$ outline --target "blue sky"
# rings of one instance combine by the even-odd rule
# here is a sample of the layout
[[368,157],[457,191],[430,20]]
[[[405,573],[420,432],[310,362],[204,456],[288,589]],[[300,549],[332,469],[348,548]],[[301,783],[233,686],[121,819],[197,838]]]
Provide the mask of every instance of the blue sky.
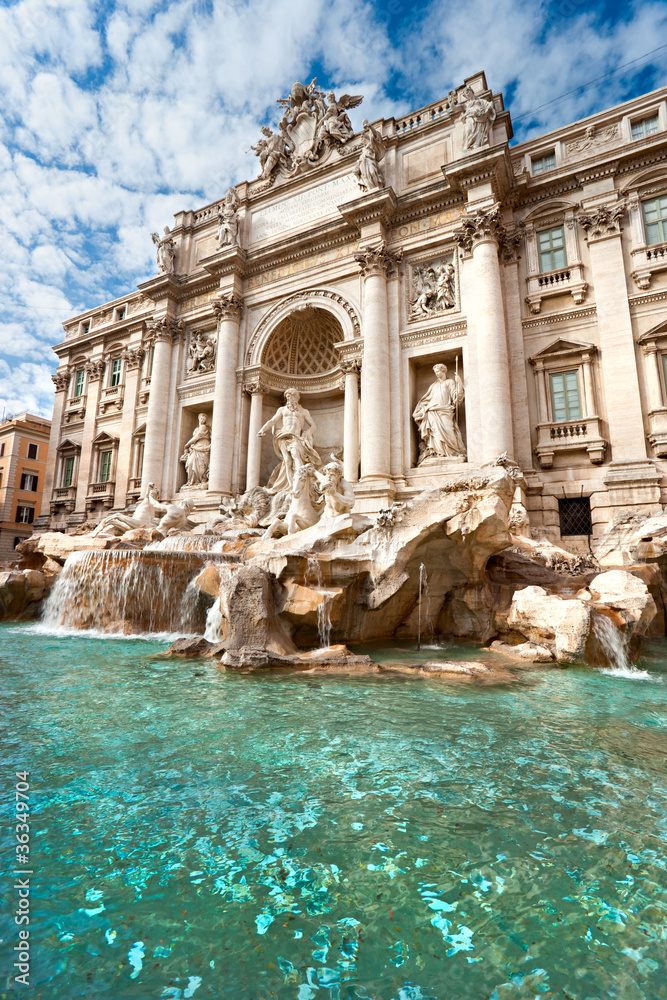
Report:
[[[4,252],[0,325],[0,412],[27,408],[50,416],[56,359],[49,346],[61,341],[63,319],[129,291],[156,271],[150,232],[171,223],[173,213],[218,199],[229,184],[256,176],[256,159],[246,152],[262,123],[275,121],[275,99],[287,93],[293,80],[317,77],[321,85],[366,96],[352,121],[404,113],[437,99],[482,68],[492,89],[503,92],[520,140],[580,118],[667,83],[667,48],[616,73],[620,66],[667,42],[667,5],[663,2],[614,3],[585,0],[494,0],[433,0],[420,4],[358,0],[125,0],[93,3],[82,0],[22,0],[0,6],[0,216]],[[597,84],[533,113],[533,109],[604,74],[612,74]]]

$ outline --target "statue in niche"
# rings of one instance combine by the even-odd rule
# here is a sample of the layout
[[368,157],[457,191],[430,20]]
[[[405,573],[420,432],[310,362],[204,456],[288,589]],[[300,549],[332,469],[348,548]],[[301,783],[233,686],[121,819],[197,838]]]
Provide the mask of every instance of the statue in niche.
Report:
[[472,150],[482,146],[488,142],[490,125],[496,119],[496,111],[492,102],[476,95],[470,86],[465,86],[462,91],[461,96],[464,107],[462,118],[465,130],[463,146],[465,150]]
[[448,378],[447,367],[443,364],[436,364],[433,369],[436,379],[419,401],[413,412],[413,417],[417,425],[422,440],[418,465],[430,458],[451,458],[466,459],[466,451],[457,421],[457,408],[464,398],[464,387],[457,373],[453,379]]
[[192,436],[186,443],[180,461],[184,463],[187,474],[186,487],[203,486],[208,482],[211,442],[211,433],[206,413],[198,413],[198,424]]
[[365,191],[380,189],[384,187],[384,178],[379,165],[384,156],[385,149],[383,137],[379,131],[369,124],[368,120],[363,120],[362,147],[360,156],[354,171],[360,188]]
[[282,460],[271,475],[266,488],[274,494],[285,489],[292,489],[294,474],[301,466],[310,463],[316,467],[321,467],[321,460],[312,443],[316,425],[309,412],[299,404],[300,394],[298,390],[291,388],[284,392],[286,404],[278,409],[273,417],[265,423],[258,433],[258,437],[263,437],[268,428],[272,429],[275,453]]
[[412,274],[413,295],[411,305],[412,318],[430,315],[454,307],[456,302],[455,295],[455,269],[451,261],[441,261],[418,267],[414,267]]
[[164,234],[161,238],[157,232],[152,233],[151,236],[153,242],[157,248],[156,254],[158,270],[160,273],[173,274],[175,266],[175,259],[176,249],[174,239],[168,226],[164,226]]
[[140,502],[132,513],[128,511],[111,513],[101,520],[92,532],[91,536],[106,535],[117,536],[138,528],[150,528],[156,526],[160,517],[167,512],[167,506],[159,502],[159,492],[156,486],[152,483],[147,486],[146,496]]
[[215,365],[215,352],[216,346],[214,338],[207,336],[203,331],[195,331],[192,335],[188,351],[189,357],[187,367],[188,374],[193,374],[211,371]]
[[193,500],[185,499],[178,504],[174,503],[167,504],[166,512],[160,521],[157,527],[161,534],[166,537],[168,534],[187,530],[191,530],[195,525],[189,521],[189,514],[193,506]]
[[322,518],[334,517],[351,511],[355,502],[354,492],[350,483],[344,479],[343,464],[336,455],[331,454],[332,461],[319,472],[315,470],[319,491],[324,501],[324,506],[321,514]]
[[223,205],[218,207],[218,213],[219,225],[217,235],[218,247],[233,246],[238,246],[238,234],[239,222],[238,218],[239,200],[235,189],[230,187],[227,192],[224,199]]

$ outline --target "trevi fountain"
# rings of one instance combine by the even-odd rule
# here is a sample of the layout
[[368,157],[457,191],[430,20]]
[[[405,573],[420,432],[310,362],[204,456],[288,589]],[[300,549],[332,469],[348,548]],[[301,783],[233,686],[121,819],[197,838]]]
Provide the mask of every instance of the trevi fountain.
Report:
[[[260,363],[245,394],[216,367],[242,306],[226,297],[217,343],[204,328],[194,329],[182,356],[187,414],[177,434],[159,398],[161,349],[183,341],[177,324],[153,325],[153,374],[138,382],[143,349],[122,356],[147,416],[137,433],[130,421],[114,439],[111,429],[126,403],[109,393],[109,418],[89,415],[101,368],[87,367],[88,401],[60,402],[77,363],[58,382],[52,519],[18,547],[15,565],[0,576],[2,717],[10,722],[4,757],[17,797],[17,824],[5,836],[11,875],[1,935],[6,960],[0,995],[51,998],[288,1000],[599,1000],[656,1000],[667,995],[667,713],[665,635],[667,516],[653,501],[628,507],[622,481],[585,546],[554,537],[535,502],[537,475],[498,421],[500,382],[484,381],[460,348],[432,348],[410,384],[402,425],[372,378],[378,332],[369,320],[362,355],[345,353],[336,376],[345,386],[345,410],[333,417],[338,381],[317,389],[304,375],[272,380]],[[306,175],[323,156],[354,154],[352,180],[364,198],[383,189],[395,152],[376,123],[355,137],[346,112],[362,99],[308,90],[293,88],[277,133],[266,127],[256,149],[262,187]],[[440,322],[459,304],[459,258],[442,253],[413,271],[407,323]],[[467,87],[441,113],[459,124],[464,153],[487,146],[498,105]],[[232,188],[209,218],[221,255],[239,255],[241,199]],[[170,229],[154,236],[159,271],[168,284],[175,268],[176,243]],[[106,502],[109,485],[93,467],[108,447],[125,500]],[[390,477],[397,434],[410,443],[410,470]],[[84,467],[96,490],[80,496],[65,470]],[[297,144],[299,114],[316,123],[307,148]],[[582,451],[588,469],[605,453],[597,438]],[[389,251],[381,240],[372,251],[379,272]],[[144,469],[138,473],[130,439],[141,442]],[[214,407],[198,389],[216,377]]]

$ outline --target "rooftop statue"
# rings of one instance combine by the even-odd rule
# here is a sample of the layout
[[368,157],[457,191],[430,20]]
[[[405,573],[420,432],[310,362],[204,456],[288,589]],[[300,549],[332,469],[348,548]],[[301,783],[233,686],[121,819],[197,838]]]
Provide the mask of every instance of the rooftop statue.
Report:
[[384,141],[380,132],[366,120],[364,120],[362,138],[363,143],[359,159],[355,169],[355,173],[360,187],[365,191],[380,189],[384,187],[384,178],[379,166],[379,162],[383,159],[385,150]]
[[493,102],[475,95],[471,87],[467,86],[463,88],[461,96],[464,100],[459,102],[464,104],[462,119],[465,128],[464,143],[464,150],[476,149],[488,143],[490,126],[496,117],[496,111]]
[[173,236],[168,226],[164,226],[164,235],[160,236],[157,232],[151,234],[152,241],[157,247],[156,254],[158,269],[160,273],[174,274],[176,248]]
[[221,248],[225,246],[238,246],[238,231],[239,223],[238,216],[239,200],[235,189],[230,187],[225,196],[223,204],[218,207],[218,213],[219,225],[217,235],[218,247]]
[[306,85],[298,81],[291,87],[290,97],[278,99],[277,103],[283,110],[277,133],[267,126],[261,128],[263,136],[256,145],[251,147],[260,160],[260,179],[274,180],[281,167],[287,176],[293,176],[317,164],[329,148],[343,146],[353,137],[354,131],[347,112],[361,103],[364,96],[344,94],[338,99],[332,90],[326,94],[316,88],[316,78]]

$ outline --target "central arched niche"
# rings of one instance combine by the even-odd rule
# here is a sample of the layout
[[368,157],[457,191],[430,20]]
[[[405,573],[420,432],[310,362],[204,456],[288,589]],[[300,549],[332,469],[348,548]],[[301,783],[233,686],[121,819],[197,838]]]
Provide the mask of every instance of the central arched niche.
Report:
[[280,322],[268,340],[262,355],[262,364],[267,368],[280,374],[301,377],[313,376],[330,372],[338,366],[339,358],[335,345],[345,339],[342,327],[336,318],[326,310],[311,306],[305,306],[291,313]]
[[[344,397],[341,380],[334,374],[339,365],[340,358],[334,344],[344,341],[344,332],[337,318],[327,310],[308,305],[295,310],[279,323],[267,341],[261,356],[262,367],[279,375],[289,384],[300,390],[302,405],[308,409],[316,424],[313,444],[324,462],[328,461],[331,452],[343,453]],[[278,460],[274,452],[272,437],[269,433],[262,442],[261,483],[265,485]],[[271,388],[264,400],[263,420],[268,420],[284,402],[283,392]],[[320,388],[313,389],[313,379],[330,373],[333,377],[324,379]],[[300,379],[304,379],[309,389],[301,388]]]

